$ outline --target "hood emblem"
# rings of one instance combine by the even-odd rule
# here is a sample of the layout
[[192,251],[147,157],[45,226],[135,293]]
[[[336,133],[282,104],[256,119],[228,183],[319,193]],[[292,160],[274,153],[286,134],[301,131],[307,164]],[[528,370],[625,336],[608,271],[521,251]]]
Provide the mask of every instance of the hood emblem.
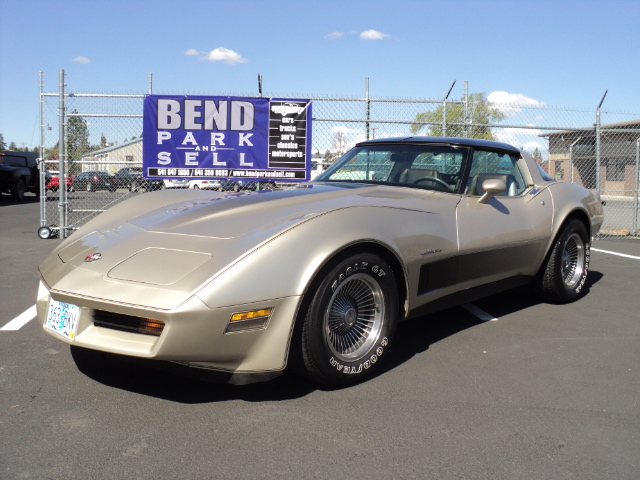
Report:
[[102,258],[102,254],[100,253],[92,253],[94,254],[87,255],[87,256],[84,261],[87,262],[92,262],[98,260],[99,260]]

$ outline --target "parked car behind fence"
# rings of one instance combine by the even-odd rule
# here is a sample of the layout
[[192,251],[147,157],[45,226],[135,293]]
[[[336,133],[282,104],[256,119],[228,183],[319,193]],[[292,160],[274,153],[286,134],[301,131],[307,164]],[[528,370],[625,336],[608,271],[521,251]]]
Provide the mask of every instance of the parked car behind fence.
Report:
[[90,191],[101,190],[116,191],[116,185],[113,177],[106,172],[102,171],[81,172],[73,181],[72,189],[76,191],[83,190]]
[[155,190],[159,190],[164,188],[164,184],[163,180],[150,180],[143,177],[142,167],[123,167],[113,176],[116,184],[116,188],[127,188],[132,192],[136,192],[140,190],[144,190],[148,191]]
[[[55,192],[58,191],[60,186],[59,173],[58,171],[49,171],[48,174],[50,175],[47,182],[45,186],[46,190],[50,190]],[[64,179],[64,183],[67,191],[71,191],[73,183],[71,177],[65,175]]]

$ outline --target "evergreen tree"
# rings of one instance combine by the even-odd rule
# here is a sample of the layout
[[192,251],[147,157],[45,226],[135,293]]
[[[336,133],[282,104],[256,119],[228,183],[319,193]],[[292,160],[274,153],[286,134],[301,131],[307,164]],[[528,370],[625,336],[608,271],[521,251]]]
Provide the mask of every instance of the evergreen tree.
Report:
[[535,161],[539,163],[542,162],[542,155],[539,149],[536,147],[533,152],[532,155]]

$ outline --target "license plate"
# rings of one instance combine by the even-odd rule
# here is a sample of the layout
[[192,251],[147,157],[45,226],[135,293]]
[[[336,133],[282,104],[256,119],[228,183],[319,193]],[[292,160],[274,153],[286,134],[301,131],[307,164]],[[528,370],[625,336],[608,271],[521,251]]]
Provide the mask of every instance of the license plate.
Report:
[[75,338],[80,311],[79,307],[75,305],[50,299],[49,307],[45,327],[50,329],[66,338],[73,340]]

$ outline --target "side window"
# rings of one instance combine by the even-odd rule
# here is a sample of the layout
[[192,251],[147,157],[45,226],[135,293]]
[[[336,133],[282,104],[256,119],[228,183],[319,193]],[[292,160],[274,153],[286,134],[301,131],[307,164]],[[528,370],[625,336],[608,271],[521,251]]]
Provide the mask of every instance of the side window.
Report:
[[510,154],[488,151],[476,150],[473,156],[468,183],[465,193],[468,195],[480,195],[485,194],[481,184],[488,179],[499,179],[504,181],[507,188],[505,192],[500,195],[507,196],[517,196],[523,193],[526,189],[526,182],[518,164],[518,157]]

